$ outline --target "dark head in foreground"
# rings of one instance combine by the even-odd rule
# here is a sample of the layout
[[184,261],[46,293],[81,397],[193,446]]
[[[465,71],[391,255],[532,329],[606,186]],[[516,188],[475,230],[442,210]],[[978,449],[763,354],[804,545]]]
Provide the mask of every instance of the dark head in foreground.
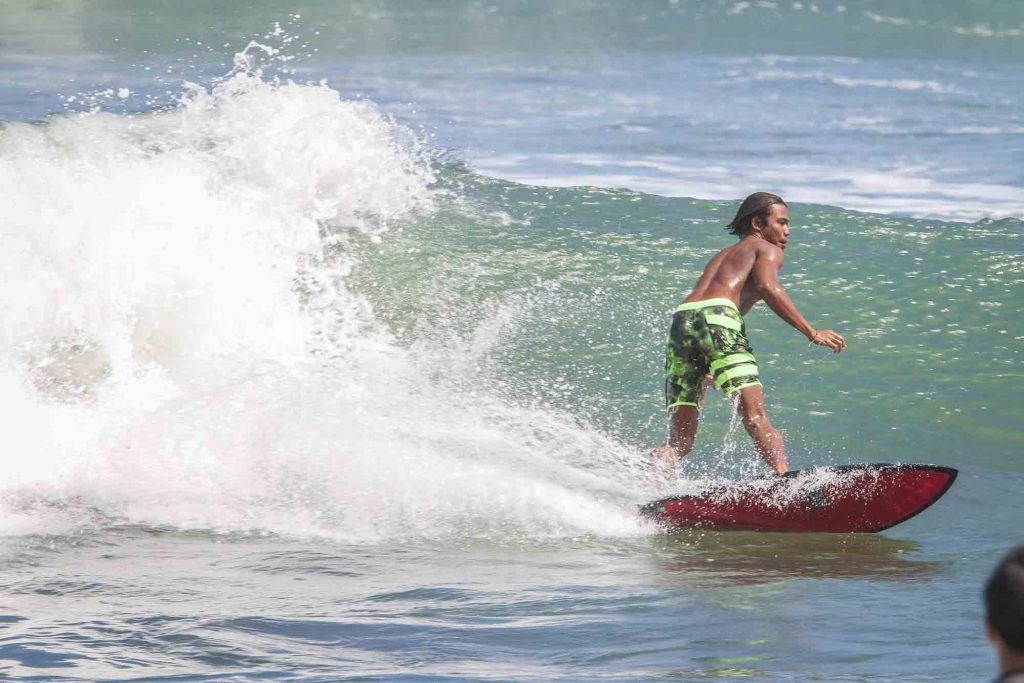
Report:
[[[986,610],[986,633],[999,658],[1001,670],[1005,677],[1000,680],[1024,680],[1024,545],[1014,549],[1003,558],[992,574],[985,587],[984,598]],[[1018,675],[1011,678],[1005,675],[1012,672]]]

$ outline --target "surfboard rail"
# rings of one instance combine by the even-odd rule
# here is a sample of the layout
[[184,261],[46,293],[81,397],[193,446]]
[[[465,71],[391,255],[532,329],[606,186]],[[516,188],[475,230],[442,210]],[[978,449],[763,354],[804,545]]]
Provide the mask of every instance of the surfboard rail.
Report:
[[671,496],[641,506],[640,513],[668,529],[688,529],[802,532],[875,533],[905,522],[931,506],[949,490],[959,473],[955,468],[928,464],[873,463],[842,465],[789,472],[746,480],[713,484],[696,493]]

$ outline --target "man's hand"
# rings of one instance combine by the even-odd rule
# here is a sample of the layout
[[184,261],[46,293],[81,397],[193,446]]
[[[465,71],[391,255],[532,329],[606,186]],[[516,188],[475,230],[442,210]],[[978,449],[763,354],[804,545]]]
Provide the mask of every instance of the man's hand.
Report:
[[809,337],[809,341],[816,345],[827,346],[837,353],[846,347],[845,339],[840,335],[832,330],[814,330],[812,335]]

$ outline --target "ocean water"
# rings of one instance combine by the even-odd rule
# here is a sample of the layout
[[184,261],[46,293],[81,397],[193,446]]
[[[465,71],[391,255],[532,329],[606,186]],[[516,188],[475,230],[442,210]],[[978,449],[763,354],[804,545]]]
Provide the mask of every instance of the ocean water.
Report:
[[[996,2],[599,2],[232,2],[189,5],[82,0],[47,4],[0,0],[0,397],[6,418],[0,500],[0,678],[29,681],[414,681],[679,680],[978,681],[997,671],[982,630],[981,585],[1002,553],[1022,541],[1024,321],[1024,4]],[[841,331],[850,347],[839,356],[809,345],[761,304],[746,319],[775,425],[784,432],[792,468],[863,462],[932,462],[961,470],[952,491],[920,516],[878,535],[663,532],[637,518],[637,505],[667,494],[765,472],[722,396],[710,395],[695,450],[674,478],[658,478],[644,467],[644,454],[665,436],[660,381],[668,316],[714,252],[732,241],[722,229],[743,196],[758,189],[780,192],[790,201],[794,228],[781,281],[812,324]]]

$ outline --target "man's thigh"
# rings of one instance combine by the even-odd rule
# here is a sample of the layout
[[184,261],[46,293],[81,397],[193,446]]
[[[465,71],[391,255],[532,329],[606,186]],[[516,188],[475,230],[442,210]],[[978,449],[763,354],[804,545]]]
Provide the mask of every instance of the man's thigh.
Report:
[[761,385],[758,384],[745,387],[736,392],[738,403],[738,409],[741,417],[746,421],[762,419],[767,419],[763,389]]

